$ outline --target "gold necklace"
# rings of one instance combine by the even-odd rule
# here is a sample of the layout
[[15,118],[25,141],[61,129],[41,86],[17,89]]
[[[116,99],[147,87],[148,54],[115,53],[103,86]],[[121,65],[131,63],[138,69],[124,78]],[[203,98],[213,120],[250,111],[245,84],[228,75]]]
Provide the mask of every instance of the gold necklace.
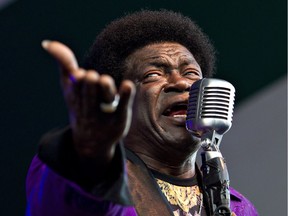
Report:
[[194,215],[200,216],[201,214],[202,209],[203,205],[203,196],[198,186],[193,186],[189,187],[181,186],[174,185],[164,181],[157,179],[157,182],[160,188],[170,204],[179,206],[184,212],[188,213],[190,209],[194,206],[197,206],[199,202],[199,210]]

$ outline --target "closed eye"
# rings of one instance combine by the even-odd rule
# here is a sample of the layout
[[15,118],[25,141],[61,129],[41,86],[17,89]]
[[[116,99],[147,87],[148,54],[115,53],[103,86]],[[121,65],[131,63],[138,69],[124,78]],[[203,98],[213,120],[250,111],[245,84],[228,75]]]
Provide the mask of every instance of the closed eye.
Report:
[[158,71],[151,71],[149,72],[145,74],[144,73],[143,82],[145,83],[158,81],[159,79],[162,75],[162,73]]
[[196,79],[197,77],[197,79],[201,77],[201,73],[200,73],[197,71],[186,71],[183,73],[183,77],[184,76],[191,79]]
[[154,72],[150,73],[149,73],[144,76],[144,78],[155,77],[160,76],[160,73]]

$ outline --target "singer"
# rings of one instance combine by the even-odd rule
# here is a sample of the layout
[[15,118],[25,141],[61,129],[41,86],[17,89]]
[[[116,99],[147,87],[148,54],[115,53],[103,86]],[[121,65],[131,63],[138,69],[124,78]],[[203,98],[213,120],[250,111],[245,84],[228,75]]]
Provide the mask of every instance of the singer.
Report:
[[[38,152],[32,161],[27,178],[27,216],[121,216],[167,216],[175,215],[188,216],[211,215],[202,185],[202,176],[196,164],[196,154],[200,147],[200,140],[189,133],[186,127],[186,113],[190,87],[196,81],[204,77],[211,77],[214,71],[215,55],[214,49],[208,38],[194,22],[181,14],[169,11],[149,11],[145,10],[125,16],[111,23],[98,35],[87,55],[83,65],[79,67],[72,51],[60,42],[54,41],[44,41],[42,45],[47,52],[58,61],[61,71],[61,81],[64,97],[68,108],[70,124],[67,128],[51,132],[45,135],[40,143]],[[258,215],[253,205],[240,193],[230,188],[231,215],[244,216],[254,216]]]

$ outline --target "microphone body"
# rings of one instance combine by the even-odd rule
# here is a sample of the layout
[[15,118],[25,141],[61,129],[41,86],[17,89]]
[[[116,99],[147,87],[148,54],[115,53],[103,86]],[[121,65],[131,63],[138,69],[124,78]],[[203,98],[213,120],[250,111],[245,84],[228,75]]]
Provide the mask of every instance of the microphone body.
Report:
[[215,216],[231,216],[230,204],[229,176],[225,160],[223,158],[219,148],[222,137],[232,126],[232,121],[235,92],[235,88],[229,82],[219,79],[205,78],[195,82],[190,89],[186,123],[187,130],[193,135],[201,138],[201,145],[204,151],[201,153],[204,190],[209,200],[209,214]]

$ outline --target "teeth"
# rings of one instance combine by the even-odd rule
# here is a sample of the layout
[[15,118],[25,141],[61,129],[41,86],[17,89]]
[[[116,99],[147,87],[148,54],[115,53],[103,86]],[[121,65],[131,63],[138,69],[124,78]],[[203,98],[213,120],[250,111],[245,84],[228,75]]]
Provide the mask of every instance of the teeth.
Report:
[[172,116],[176,118],[179,117],[186,118],[188,116],[184,114],[181,115],[174,115]]

